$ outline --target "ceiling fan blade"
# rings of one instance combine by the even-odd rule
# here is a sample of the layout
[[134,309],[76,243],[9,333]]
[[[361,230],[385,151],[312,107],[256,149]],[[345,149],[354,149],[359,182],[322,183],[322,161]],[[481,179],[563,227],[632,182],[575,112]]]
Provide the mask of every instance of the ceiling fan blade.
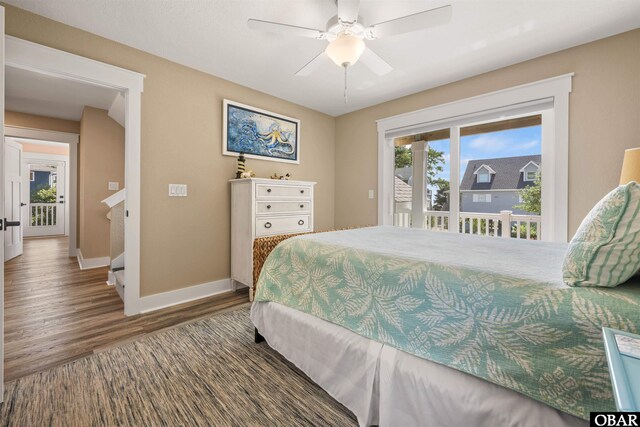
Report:
[[379,76],[382,76],[387,74],[394,69],[383,59],[369,48],[366,48],[359,60],[361,62]]
[[338,12],[338,17],[340,22],[344,24],[353,24],[357,22],[358,16],[360,0],[337,0]]
[[302,77],[307,76],[314,72],[328,57],[324,51],[316,56],[299,70],[295,74],[296,76],[300,76]]
[[451,20],[452,12],[452,6],[448,5],[437,8],[398,18],[373,25],[364,30],[366,39],[379,39],[383,37],[391,36],[433,27],[447,23]]
[[325,38],[325,32],[319,30],[285,24],[255,19],[249,19],[247,22],[249,28],[251,29],[274,33],[285,35],[321,39]]

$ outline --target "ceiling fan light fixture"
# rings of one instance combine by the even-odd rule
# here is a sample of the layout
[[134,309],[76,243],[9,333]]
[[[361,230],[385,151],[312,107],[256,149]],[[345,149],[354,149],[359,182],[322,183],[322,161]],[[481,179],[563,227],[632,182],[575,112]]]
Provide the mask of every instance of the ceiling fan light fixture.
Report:
[[352,35],[342,33],[326,47],[325,53],[339,66],[347,67],[356,63],[366,48],[364,41],[360,38]]

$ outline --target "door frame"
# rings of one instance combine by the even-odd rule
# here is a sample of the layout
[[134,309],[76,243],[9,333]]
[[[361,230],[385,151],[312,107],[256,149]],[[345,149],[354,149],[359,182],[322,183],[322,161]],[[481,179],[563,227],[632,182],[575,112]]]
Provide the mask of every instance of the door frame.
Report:
[[[64,231],[63,235],[69,236],[69,257],[76,256],[71,254],[71,246],[75,247],[73,251],[75,254],[77,246],[75,238],[75,229],[74,232],[74,239],[72,240],[70,234],[71,221],[71,215],[73,211],[73,223],[75,228],[77,210],[72,211],[71,206],[77,206],[77,198],[76,194],[71,194],[71,187],[70,183],[71,179],[71,166],[70,155],[67,156],[55,154],[48,154],[29,152],[23,152],[23,166],[28,166],[35,163],[49,162],[64,163],[64,191],[65,195],[64,204]],[[25,178],[25,183],[23,192],[28,196],[30,195],[29,181]],[[30,223],[30,212],[25,212],[23,220],[26,228],[29,221]],[[75,173],[77,165],[74,165]],[[17,142],[20,142],[18,138]]]
[[126,282],[124,301],[124,315],[140,314],[140,199],[141,195],[140,182],[141,161],[140,157],[141,135],[141,98],[145,75],[108,64],[10,36],[5,35],[5,66],[26,70],[64,79],[108,87],[124,93],[125,103],[125,250]]
[[[36,143],[42,141],[65,143],[69,145],[69,153],[66,171],[66,191],[68,194],[68,206],[67,215],[65,219],[65,229],[66,233],[69,237],[69,246],[68,251],[69,257],[77,257],[77,205],[78,167],[78,151],[79,135],[75,133],[71,133],[18,127],[12,126],[4,126],[4,132],[5,138],[13,138],[25,140],[32,140]],[[48,154],[36,154],[39,156],[49,156],[52,160],[54,155]],[[54,160],[61,160],[59,157]]]

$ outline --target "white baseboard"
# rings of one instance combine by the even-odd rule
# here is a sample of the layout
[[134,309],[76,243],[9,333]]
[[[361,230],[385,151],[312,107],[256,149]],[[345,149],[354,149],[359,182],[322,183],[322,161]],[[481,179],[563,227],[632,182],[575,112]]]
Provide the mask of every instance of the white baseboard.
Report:
[[79,266],[81,270],[85,270],[109,266],[110,262],[110,258],[108,256],[106,257],[88,258],[84,258],[80,249],[78,247],[77,252],[77,258]]
[[211,296],[232,290],[231,279],[223,279],[221,280],[205,283],[162,293],[152,295],[140,298],[139,302],[140,306],[140,312],[144,313],[179,304]]

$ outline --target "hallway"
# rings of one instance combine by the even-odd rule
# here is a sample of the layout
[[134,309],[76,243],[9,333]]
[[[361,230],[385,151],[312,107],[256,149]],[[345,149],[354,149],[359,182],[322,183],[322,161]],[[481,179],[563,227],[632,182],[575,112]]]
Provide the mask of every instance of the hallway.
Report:
[[248,301],[247,291],[230,292],[137,316],[127,317],[123,314],[124,306],[114,288],[106,285],[108,267],[80,271],[76,258],[68,258],[68,237],[63,237],[24,239],[24,254],[5,264],[5,382],[84,357],[120,342],[206,315]]

